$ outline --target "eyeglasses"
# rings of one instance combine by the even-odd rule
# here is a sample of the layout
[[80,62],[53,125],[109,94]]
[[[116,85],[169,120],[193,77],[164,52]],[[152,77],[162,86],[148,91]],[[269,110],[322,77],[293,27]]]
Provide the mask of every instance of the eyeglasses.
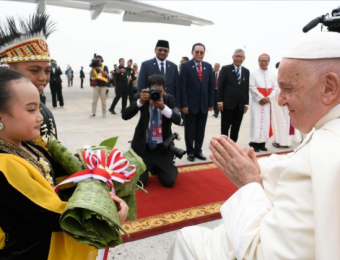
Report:
[[167,53],[170,51],[168,49],[158,48],[157,47],[157,51]]
[[268,63],[270,61],[268,60],[259,60],[260,63]]
[[204,51],[195,51],[195,54],[199,55],[203,55],[204,53]]

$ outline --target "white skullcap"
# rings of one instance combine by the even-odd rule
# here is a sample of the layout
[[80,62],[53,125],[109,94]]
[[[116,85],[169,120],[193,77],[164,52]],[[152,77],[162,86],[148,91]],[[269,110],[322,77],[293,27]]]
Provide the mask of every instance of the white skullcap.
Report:
[[317,33],[307,34],[304,37],[295,42],[285,54],[283,58],[308,59],[312,59],[335,58],[340,58],[340,33],[334,32],[321,32]]

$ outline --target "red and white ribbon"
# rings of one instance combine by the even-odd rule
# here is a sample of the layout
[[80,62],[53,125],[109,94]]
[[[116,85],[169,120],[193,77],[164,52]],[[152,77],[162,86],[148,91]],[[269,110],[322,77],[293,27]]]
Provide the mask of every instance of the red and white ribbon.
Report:
[[55,187],[55,190],[57,193],[61,185],[72,182],[77,183],[88,178],[95,178],[107,183],[114,193],[114,190],[112,180],[122,183],[129,183],[136,173],[136,167],[130,164],[121,151],[115,148],[110,153],[106,158],[104,150],[98,150],[95,152],[90,149],[82,151],[82,156],[88,168],[88,169],[73,174],[66,179]]

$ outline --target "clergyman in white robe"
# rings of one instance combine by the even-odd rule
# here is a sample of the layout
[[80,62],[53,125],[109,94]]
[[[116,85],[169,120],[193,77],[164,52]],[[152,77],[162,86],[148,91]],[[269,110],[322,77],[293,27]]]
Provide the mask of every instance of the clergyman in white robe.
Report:
[[[250,102],[250,141],[253,145],[261,147],[261,146],[265,147],[265,143],[269,140],[270,136],[271,118],[271,103],[274,102],[276,93],[278,89],[277,79],[274,73],[268,70],[264,70],[259,68],[251,73],[249,89],[251,95]],[[261,106],[260,101],[265,97],[269,98],[270,101],[271,102]]]

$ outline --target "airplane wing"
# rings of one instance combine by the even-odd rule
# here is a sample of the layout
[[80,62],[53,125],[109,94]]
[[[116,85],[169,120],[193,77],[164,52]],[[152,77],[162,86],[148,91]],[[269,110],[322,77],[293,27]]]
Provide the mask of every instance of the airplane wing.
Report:
[[63,7],[87,10],[91,11],[91,17],[94,21],[102,13],[109,13],[120,14],[124,11],[123,21],[132,22],[139,22],[160,23],[180,25],[189,26],[193,24],[198,26],[213,25],[213,22],[196,17],[154,6],[131,0],[106,0],[102,1],[80,0],[76,1],[70,0],[53,1],[47,0],[6,0],[9,1],[34,3],[38,4],[38,11],[41,12],[45,11],[47,5],[59,6]]

